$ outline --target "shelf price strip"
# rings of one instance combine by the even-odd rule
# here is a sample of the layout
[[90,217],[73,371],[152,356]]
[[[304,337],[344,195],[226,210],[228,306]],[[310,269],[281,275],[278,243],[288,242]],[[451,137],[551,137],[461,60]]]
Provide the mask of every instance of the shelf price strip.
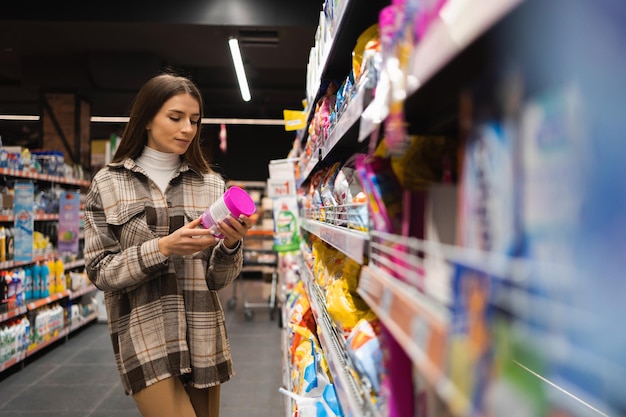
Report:
[[372,267],[364,266],[361,271],[358,290],[359,295],[363,298],[406,351],[419,371],[434,388],[442,400],[446,402],[451,411],[458,416],[465,416],[471,414],[471,405],[467,399],[451,382],[444,373],[445,365],[445,352],[448,329],[448,319],[440,312],[436,311],[423,300],[416,296],[416,291],[411,291],[392,278],[385,276],[384,272]]

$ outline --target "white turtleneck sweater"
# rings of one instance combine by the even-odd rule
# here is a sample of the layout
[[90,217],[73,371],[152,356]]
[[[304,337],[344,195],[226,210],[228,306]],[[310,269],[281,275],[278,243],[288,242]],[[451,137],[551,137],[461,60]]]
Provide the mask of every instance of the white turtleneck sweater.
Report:
[[165,153],[145,146],[141,155],[137,158],[136,162],[141,168],[145,170],[151,180],[152,179],[164,193],[171,178],[176,170],[180,165],[181,161],[180,156],[174,153]]

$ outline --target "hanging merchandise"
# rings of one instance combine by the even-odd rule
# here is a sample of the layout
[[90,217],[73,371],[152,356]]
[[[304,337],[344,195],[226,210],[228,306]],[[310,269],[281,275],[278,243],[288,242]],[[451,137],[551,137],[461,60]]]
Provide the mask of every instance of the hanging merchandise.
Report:
[[220,130],[219,135],[220,143],[219,147],[222,152],[225,153],[227,152],[227,133],[225,124],[222,123],[220,126]]

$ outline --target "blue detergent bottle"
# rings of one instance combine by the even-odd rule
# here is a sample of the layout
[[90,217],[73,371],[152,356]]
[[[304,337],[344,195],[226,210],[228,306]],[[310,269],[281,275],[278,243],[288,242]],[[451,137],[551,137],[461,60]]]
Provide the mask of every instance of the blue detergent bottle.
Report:
[[33,282],[32,287],[32,298],[37,299],[41,298],[41,266],[38,262],[33,265],[32,272],[32,278]]
[[33,298],[33,283],[32,268],[28,266],[24,268],[24,300],[28,300]]
[[49,296],[50,295],[48,283],[48,279],[50,274],[50,270],[47,264],[47,263],[44,262],[41,266],[40,275],[40,298],[44,298]]

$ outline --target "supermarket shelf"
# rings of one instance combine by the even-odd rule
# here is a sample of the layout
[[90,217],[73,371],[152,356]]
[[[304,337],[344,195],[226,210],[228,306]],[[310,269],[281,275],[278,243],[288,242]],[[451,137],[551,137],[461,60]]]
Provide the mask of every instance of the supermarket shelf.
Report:
[[423,38],[414,49],[411,59],[412,66],[410,67],[408,76],[409,94],[413,94],[472,42],[485,33],[524,0],[502,0],[485,3],[481,0],[449,1],[442,10],[438,19],[431,25]]
[[368,304],[393,335],[396,340],[401,344],[416,366],[454,414],[458,416],[467,416],[471,414],[471,405],[467,398],[450,382],[446,375],[445,354],[450,317],[450,313],[442,306],[436,304],[414,288],[395,279],[375,267],[364,266],[361,270],[358,293]]
[[81,267],[85,266],[85,260],[83,259],[78,259],[80,260],[71,261],[64,264],[65,269],[66,271],[72,269]]
[[90,181],[51,175],[43,174],[36,173],[27,171],[4,168],[0,168],[0,175],[2,175],[19,178],[32,179],[43,181],[72,185],[82,186],[86,187],[90,185]]
[[0,314],[0,323],[7,321],[13,318],[18,317],[26,313],[28,310],[25,306],[21,306],[12,309],[9,311],[2,314]]
[[23,352],[18,355],[2,363],[0,363],[0,373],[7,369],[8,369],[17,364],[23,362],[26,356]]
[[[347,0],[342,2],[337,15],[331,25],[333,29],[333,34],[329,45],[324,46],[324,54],[320,64],[319,78],[313,91],[307,93],[308,108],[307,121],[307,128],[315,112],[315,104],[324,93],[325,81],[330,80],[343,81],[348,74],[352,65],[352,51],[361,33],[371,25],[377,23],[379,11],[389,3],[385,0],[378,0],[367,2],[361,2],[354,0]],[[305,142],[308,136],[308,131],[305,127],[301,141]]]
[[56,332],[56,334],[44,342],[34,345],[29,346],[28,350],[19,354],[5,362],[0,364],[0,373],[14,366],[19,363],[22,363],[26,358],[31,356],[62,339],[66,337],[71,333],[97,319],[97,313],[93,313],[88,316],[83,318],[70,326]]
[[380,416],[371,399],[370,393],[365,391],[360,383],[349,370],[354,369],[345,351],[345,340],[333,324],[325,306],[325,301],[320,289],[315,282],[311,270],[304,266],[303,279],[318,329],[318,336],[328,364],[339,400],[345,417],[375,417]]
[[300,188],[302,185],[308,178],[312,172],[316,169],[317,165],[320,161],[319,154],[319,150],[311,158],[306,165],[302,170],[302,174],[298,179],[296,183],[296,188]]
[[367,233],[340,227],[309,219],[302,220],[302,228],[320,238],[360,264],[363,264],[365,255],[367,250],[367,244],[369,237]]
[[[0,262],[0,270],[9,269],[17,267],[22,266],[33,264],[37,262],[44,262],[52,258],[56,258],[59,256],[57,252],[51,251],[46,253],[38,255],[34,255],[32,261],[10,261]],[[84,259],[79,259],[81,260],[72,261],[65,264],[65,268],[66,270],[84,266],[85,262]]]
[[[316,101],[323,95],[322,86],[322,82],[331,62],[330,56],[337,54],[332,54],[333,48],[337,48],[338,43],[334,41],[342,39],[335,34],[333,29],[331,38],[325,45],[318,45],[318,47],[323,48],[321,62],[318,64],[319,68],[315,69],[319,76],[315,83],[315,87],[310,91],[307,92],[308,107],[307,122],[307,127],[313,117]],[[346,21],[349,18],[346,9],[355,4],[357,0],[347,0],[340,5],[341,8],[337,10],[337,14],[331,23],[331,27],[334,29],[342,28],[344,25],[344,17]],[[304,131],[306,133],[306,127]]]
[[[413,95],[436,74],[475,40],[491,28],[525,0],[502,0],[484,5],[480,0],[450,1],[413,50],[407,75],[408,95]],[[375,100],[364,109],[364,89],[360,88],[346,110],[341,116],[326,142],[303,170],[303,183],[320,162],[334,162],[328,157],[337,146],[348,142],[360,143],[378,128],[389,112],[389,108],[376,108],[386,106],[383,100]],[[356,13],[352,11],[355,0],[345,6],[346,12],[341,15]],[[327,55],[324,73],[328,70],[328,61],[332,59]],[[389,86],[384,87],[378,86],[377,91],[388,90]],[[355,18],[351,16],[344,19],[348,21]],[[308,115],[308,122],[312,119],[312,114]],[[360,14],[363,5],[358,5]],[[339,22],[339,31],[344,23]],[[316,99],[323,93],[318,91]],[[368,114],[376,117],[363,116]],[[349,56],[348,50],[345,56]]]
[[[349,142],[356,143],[358,123],[360,119],[363,109],[364,98],[366,93],[364,88],[358,88],[358,91],[348,104],[345,110],[340,116],[336,123],[327,140],[322,147],[322,158],[326,161],[334,149]],[[348,133],[353,129],[355,134],[349,135]]]
[[[498,279],[511,282],[522,288],[527,286],[539,277],[552,277],[549,283],[550,287],[556,292],[565,290],[578,280],[582,280],[581,272],[572,266],[556,264],[544,261],[540,262],[526,258],[513,257],[502,253],[491,252],[451,245],[409,237],[402,236],[376,231],[371,231],[370,238],[372,248],[382,248],[400,245],[408,248],[414,253],[423,253],[434,258],[447,262],[451,266],[462,265]],[[386,255],[406,256],[405,254],[395,253],[390,253]],[[554,277],[568,277],[565,281],[554,279]],[[408,258],[416,258],[412,256]]]
[[74,290],[70,290],[70,299],[75,299],[87,294],[91,293],[97,290],[98,290],[94,285],[90,284],[85,287],[78,290],[72,291]]
[[[288,323],[289,319],[286,315],[286,309],[282,308],[279,313],[282,315],[281,342],[282,354],[283,388],[291,393],[294,390],[291,382],[291,369],[290,365],[291,359],[289,353],[290,352]],[[290,397],[284,396],[285,408],[285,416],[290,416],[292,413],[294,402]]]
[[331,24],[331,36],[326,45],[318,45],[323,48],[323,56],[317,70],[319,78],[315,84],[316,86],[312,91],[308,92],[309,111],[307,117],[307,126],[312,118],[316,101],[325,93],[322,89],[323,85],[323,80],[335,77],[346,77],[351,66],[351,51],[355,43],[360,32],[376,21],[371,17],[372,12],[368,12],[370,18],[366,22],[362,14],[363,9],[370,6],[363,4],[357,5],[358,0],[346,0],[341,3],[336,15]]
[[32,261],[12,261],[14,260],[8,261],[0,262],[0,270],[10,269],[15,267],[27,265],[35,263],[38,261],[44,261],[47,259],[48,255],[42,255],[38,256],[34,256]]
[[27,304],[28,311],[32,311],[62,299],[70,296],[71,292],[68,290],[62,292],[56,293],[44,298],[38,299]]
[[34,300],[28,300],[29,302],[24,306],[20,306],[0,315],[0,323],[25,314],[29,311],[32,311],[67,297],[74,299],[97,290],[96,286],[90,285],[86,287],[76,291],[67,290],[63,292],[53,294],[47,297]]
[[[56,221],[59,219],[59,215],[57,214],[35,213],[34,217],[34,221]],[[15,218],[16,217],[12,214],[8,215],[0,215],[0,222],[14,222]]]
[[346,108],[337,121],[324,144],[314,152],[314,156],[302,171],[301,180],[296,184],[297,188],[307,181],[309,175],[317,170],[321,161],[325,164],[332,163],[348,154],[349,155],[359,151],[364,146],[359,144],[359,122],[364,109],[364,105],[365,97],[367,93],[364,88],[358,88],[357,92],[348,104]]
[[251,228],[253,229],[249,229],[246,236],[272,236],[275,232],[271,229],[257,229]]
[[67,334],[71,333],[86,325],[91,322],[96,320],[97,318],[97,313],[95,312],[83,318],[82,318],[69,326],[67,330]]
[[38,344],[30,346],[26,353],[26,357],[29,357],[51,345],[56,342],[62,339],[69,334],[69,329],[67,327],[57,331],[55,335],[52,336],[47,340]]
[[[410,63],[406,76],[408,102],[407,107],[412,108],[411,102],[413,97],[420,91],[425,84],[438,74],[467,48],[474,41],[486,33],[525,0],[502,0],[485,3],[480,0],[462,0],[460,1],[449,1],[444,7],[437,20],[433,22],[423,37],[417,44],[411,54]],[[363,141],[379,128],[389,113],[388,103],[380,96],[373,101],[364,111],[360,122],[359,135],[359,141]],[[388,77],[383,76],[379,81],[376,92],[388,92],[390,87]],[[433,105],[429,97],[423,100],[425,108]],[[417,111],[423,117],[423,112]]]

